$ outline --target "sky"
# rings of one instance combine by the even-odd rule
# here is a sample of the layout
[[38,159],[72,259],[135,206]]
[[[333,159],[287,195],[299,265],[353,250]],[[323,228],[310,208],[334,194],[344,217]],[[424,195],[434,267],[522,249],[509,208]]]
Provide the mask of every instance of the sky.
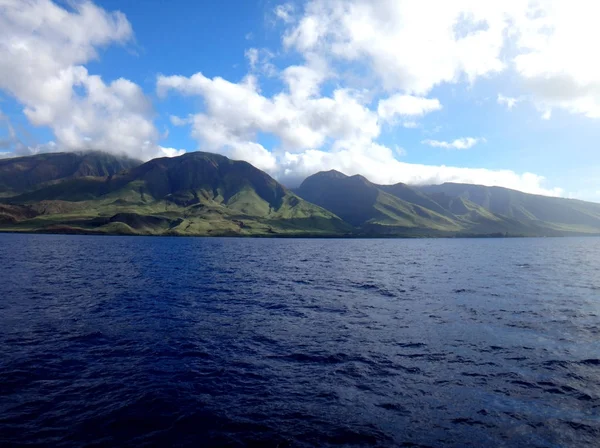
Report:
[[457,182],[502,186],[532,193],[600,201],[600,61],[598,55],[600,3],[586,0],[507,0],[502,2],[474,0],[223,0],[143,0],[0,0],[0,158],[54,151],[102,150],[145,160],[199,150],[214,152],[252,163],[292,188],[310,174],[334,168],[349,175],[360,174],[377,183],[431,184]]

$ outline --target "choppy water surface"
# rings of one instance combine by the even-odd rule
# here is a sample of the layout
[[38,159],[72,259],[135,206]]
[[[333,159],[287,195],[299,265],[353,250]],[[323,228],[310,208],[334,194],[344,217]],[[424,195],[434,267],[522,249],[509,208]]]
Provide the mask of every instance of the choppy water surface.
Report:
[[600,439],[600,239],[378,240],[207,239],[0,235],[0,445],[48,445],[329,446],[342,444],[392,446],[590,446]]

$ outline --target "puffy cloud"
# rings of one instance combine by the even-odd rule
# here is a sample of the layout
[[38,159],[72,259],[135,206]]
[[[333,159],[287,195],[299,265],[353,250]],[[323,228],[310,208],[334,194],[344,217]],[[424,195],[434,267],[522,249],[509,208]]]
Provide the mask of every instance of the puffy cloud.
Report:
[[400,116],[404,117],[409,116],[422,116],[428,113],[443,109],[438,99],[431,99],[409,95],[397,94],[396,95],[380,101],[378,107],[378,115],[385,121],[392,122],[396,117]]
[[409,93],[424,94],[443,82],[454,82],[464,79],[472,81],[478,77],[501,71],[506,67],[500,55],[505,43],[504,34],[507,25],[502,7],[498,2],[481,2],[470,0],[456,0],[449,2],[430,0],[416,2],[409,0],[312,0],[306,5],[303,16],[286,32],[283,40],[285,47],[294,48],[304,54],[322,54],[340,61],[359,63],[367,61],[375,74],[388,90],[401,90]]
[[[289,26],[283,38],[284,46],[298,51],[309,58],[316,54],[333,61],[367,66],[370,72],[379,79],[387,90],[423,95],[438,85],[466,80],[472,82],[478,78],[509,70],[517,74],[524,91],[546,118],[556,108],[593,118],[600,118],[600,65],[595,57],[595,43],[600,40],[600,29],[597,25],[597,18],[600,14],[600,3],[583,0],[541,0],[533,1],[511,0],[500,2],[469,0],[438,1],[434,0],[413,1],[409,0],[309,0],[302,13],[287,21]],[[504,103],[510,107],[516,103],[507,97]]]
[[244,160],[252,164],[262,170],[270,172],[275,172],[277,169],[277,161],[275,156],[261,145],[253,142],[234,142],[230,144],[230,150],[229,155],[234,159],[239,159]]
[[450,142],[428,139],[422,141],[421,143],[429,146],[434,147],[448,149],[456,149],[460,150],[469,149],[479,143],[485,143],[487,139],[483,138],[463,137],[454,140]]
[[[192,125],[192,133],[209,151],[255,141],[259,132],[273,135],[279,138],[283,150],[294,151],[321,147],[331,140],[350,140],[367,142],[379,136],[380,128],[377,115],[362,103],[360,96],[350,89],[336,89],[330,97],[312,97],[316,90],[315,84],[307,74],[308,68],[289,67],[283,74],[288,84],[288,91],[279,93],[270,98],[260,94],[255,77],[249,76],[240,83],[233,83],[218,77],[211,80],[199,72],[189,78],[180,76],[159,76],[157,83],[158,94],[163,97],[171,89],[186,95],[197,95],[203,97],[207,111],[192,116],[186,122]],[[175,123],[182,123],[181,119],[175,119]]]
[[177,149],[169,147],[161,147],[163,146],[159,147],[163,157],[176,157],[182,155],[186,153],[186,151],[182,149]]
[[282,77],[289,89],[291,96],[302,99],[303,98],[313,97],[319,93],[321,83],[323,82],[324,78],[322,71],[306,66],[300,66],[294,65],[286,68],[282,73]]
[[508,97],[503,95],[499,93],[497,97],[497,103],[501,105],[505,105],[509,110],[513,108],[521,99],[519,98]]
[[24,113],[33,125],[51,127],[56,137],[56,149],[65,150],[100,149],[145,158],[163,154],[156,144],[158,135],[152,121],[153,107],[138,85],[121,78],[107,84],[98,76],[89,74],[84,64],[97,57],[98,49],[114,43],[122,44],[132,39],[132,27],[121,12],[108,12],[88,1],[73,2],[68,10],[48,0],[1,0],[0,5],[0,89],[5,90],[24,106]]
[[556,0],[545,0],[531,4],[527,14],[515,17],[515,26],[518,31],[516,42],[519,52],[514,59],[515,69],[522,79],[525,89],[532,94],[533,99],[546,118],[550,117],[551,110],[557,108],[592,118],[600,118],[600,64],[595,56],[596,42],[600,41],[600,30],[597,19],[600,13],[600,4],[583,0],[566,1]]

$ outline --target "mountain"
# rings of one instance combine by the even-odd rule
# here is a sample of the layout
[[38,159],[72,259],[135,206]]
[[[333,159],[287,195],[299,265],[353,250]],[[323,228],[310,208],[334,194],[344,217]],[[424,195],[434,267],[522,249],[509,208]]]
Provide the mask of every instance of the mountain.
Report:
[[296,191],[290,191],[267,174],[248,163],[209,153],[195,152],[172,158],[160,158],[143,163],[99,153],[65,154],[47,154],[0,161],[0,231],[161,235],[318,236],[433,236],[551,236],[600,234],[600,205],[576,200],[532,195],[504,188],[450,183],[432,186],[416,187],[404,184],[378,185],[359,175],[349,176],[337,171],[320,172],[307,178]]
[[[450,217],[438,206],[434,204],[429,208],[414,202],[410,202],[385,190],[380,186],[372,183],[362,176],[347,176],[336,171],[318,173],[307,178],[296,191],[299,196],[334,213],[342,219],[355,227],[370,228],[372,232],[388,233],[400,229],[428,229],[451,232],[461,230],[461,226]],[[428,204],[427,197],[413,190],[413,197],[421,199],[421,204]]]
[[419,191],[428,195],[433,198],[445,198],[455,202],[460,201],[475,204],[496,215],[515,220],[540,232],[550,234],[563,232],[580,233],[600,233],[600,204],[571,199],[560,198],[529,194],[505,188],[453,183],[446,183],[442,185],[419,187]]
[[479,235],[548,236],[572,234],[600,234],[600,205],[573,200],[532,195],[499,187],[485,187],[473,185],[450,184],[422,187],[412,187],[401,183],[393,185],[377,185],[360,176],[347,176],[336,171],[318,173],[307,178],[296,191],[299,196],[331,211],[355,227],[355,233],[364,234],[408,236],[413,235],[443,236],[456,235],[474,236]]
[[172,158],[155,159],[122,172],[101,176],[72,177],[4,200],[4,209],[0,209],[0,221],[4,230],[186,235],[245,235],[342,234],[351,230],[349,226],[332,213],[301,199],[266,174],[246,162],[236,161],[214,154],[195,152]]
[[110,176],[139,165],[141,161],[100,152],[86,152],[82,153],[48,153],[25,157],[10,158],[0,160],[0,197],[7,197],[38,189],[46,185],[63,181],[69,179],[90,176]]

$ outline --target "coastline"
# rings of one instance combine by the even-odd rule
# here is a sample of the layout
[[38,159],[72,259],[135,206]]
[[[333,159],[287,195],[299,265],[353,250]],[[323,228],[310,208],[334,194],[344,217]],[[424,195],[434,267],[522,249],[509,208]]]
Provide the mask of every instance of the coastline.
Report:
[[109,236],[154,237],[201,238],[284,239],[414,239],[488,239],[545,238],[592,237],[600,237],[600,233],[585,233],[567,232],[544,235],[526,234],[501,234],[497,233],[481,234],[456,233],[452,234],[433,233],[411,234],[394,234],[356,233],[347,234],[325,233],[268,233],[246,234],[227,232],[214,232],[202,234],[186,234],[174,232],[156,233],[130,232],[107,232],[90,229],[74,228],[52,229],[0,229],[0,234],[62,235]]

